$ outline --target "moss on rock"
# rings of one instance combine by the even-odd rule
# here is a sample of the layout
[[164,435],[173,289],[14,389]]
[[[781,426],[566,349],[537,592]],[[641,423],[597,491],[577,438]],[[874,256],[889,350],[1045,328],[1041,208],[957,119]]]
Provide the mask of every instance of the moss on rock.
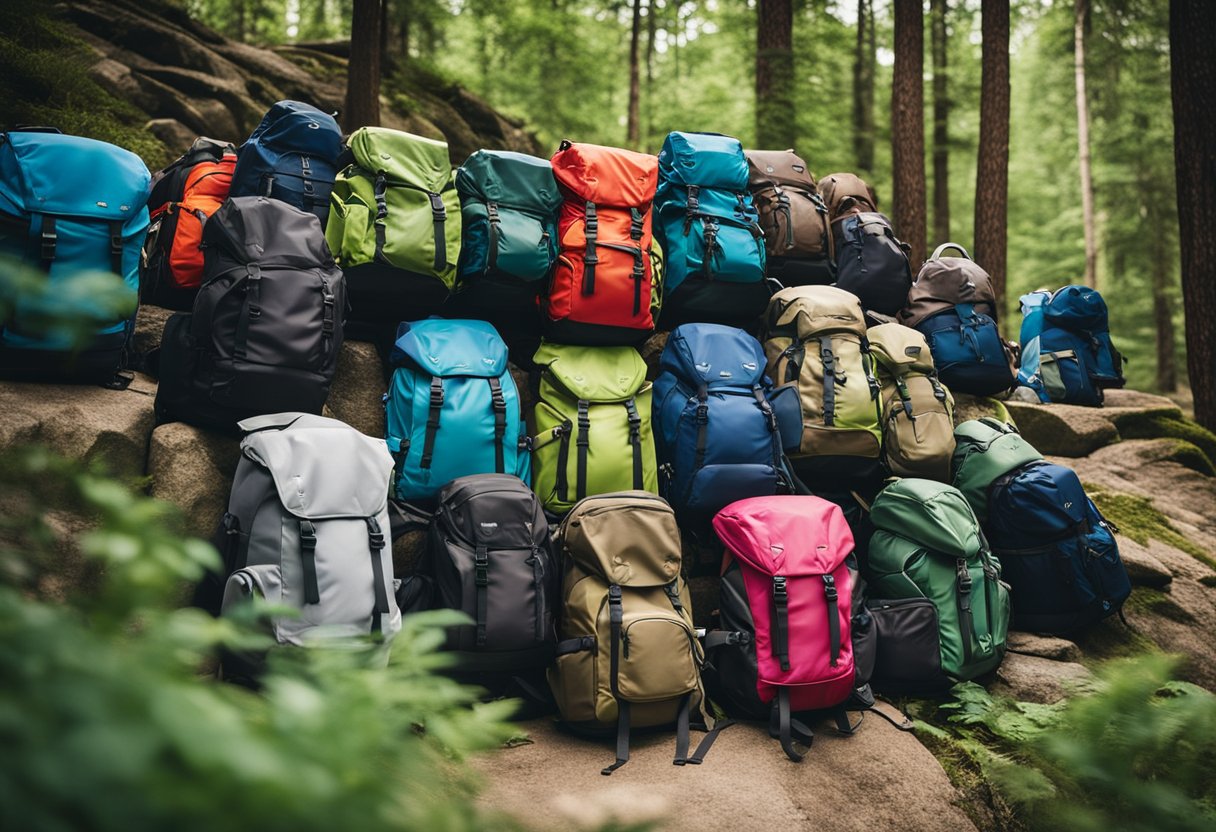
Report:
[[1216,561],[1200,547],[1178,532],[1165,516],[1145,497],[1109,491],[1094,483],[1085,483],[1084,487],[1104,516],[1123,534],[1142,545],[1148,545],[1149,539],[1155,539],[1189,554],[1208,565],[1216,569]]
[[1210,473],[1216,456],[1216,435],[1195,423],[1178,417],[1167,411],[1130,411],[1112,414],[1112,420],[1118,429],[1120,436],[1125,439],[1139,439],[1172,438],[1184,441],[1196,447],[1206,459],[1207,470],[1202,473]]

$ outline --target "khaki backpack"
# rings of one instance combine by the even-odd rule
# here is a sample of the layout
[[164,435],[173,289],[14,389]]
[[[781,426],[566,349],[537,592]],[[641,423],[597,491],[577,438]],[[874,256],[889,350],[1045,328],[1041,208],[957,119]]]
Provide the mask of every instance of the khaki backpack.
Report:
[[830,222],[834,223],[843,216],[851,213],[878,212],[877,198],[871,186],[855,174],[849,173],[835,173],[824,176],[818,184],[818,191],[828,209]]
[[555,545],[564,570],[556,664],[549,672],[549,680],[563,721],[573,730],[593,735],[616,731],[616,761],[601,773],[609,774],[629,760],[629,728],[677,724],[676,764],[683,764],[688,757],[690,714],[705,722],[700,672],[704,656],[695,632],[688,589],[681,577],[681,538],[673,510],[661,497],[642,491],[626,491],[589,497],[579,502],[555,531]]
[[746,151],[749,169],[749,188],[759,215],[759,224],[764,232],[766,248],[770,257],[831,258],[832,242],[827,208],[817,192],[815,181],[806,163],[792,149],[783,151]]
[[946,483],[950,481],[951,458],[955,448],[953,419],[954,401],[950,392],[937,378],[929,345],[918,331],[899,324],[891,323],[870,328],[867,334],[877,366],[881,391],[883,442],[883,458],[888,470],[895,476],[931,479]]

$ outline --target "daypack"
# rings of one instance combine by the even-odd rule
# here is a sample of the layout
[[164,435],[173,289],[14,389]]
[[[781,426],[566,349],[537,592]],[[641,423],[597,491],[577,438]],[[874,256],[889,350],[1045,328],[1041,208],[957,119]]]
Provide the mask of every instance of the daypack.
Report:
[[[150,176],[144,163],[133,153],[105,142],[43,130],[18,130],[0,134],[0,253],[43,272],[55,290],[40,302],[27,299],[17,303],[6,320],[0,320],[0,375],[32,380],[112,383],[126,362],[126,352],[134,324],[134,315],[118,320],[81,293],[78,278],[89,272],[112,272],[123,279],[133,299],[138,287],[139,252],[148,223],[147,202]],[[93,331],[82,345],[75,330],[35,329],[28,324],[49,317],[87,319]]]
[[793,387],[797,394],[797,408],[792,395],[777,408],[780,423],[801,424],[801,435],[796,443],[785,446],[798,475],[824,479],[833,486],[842,481],[867,481],[879,472],[881,443],[879,389],[866,332],[865,318],[857,297],[830,285],[786,288],[775,294],[765,314],[763,337],[768,373],[777,387],[776,396],[782,396],[782,388]]
[[963,422],[955,430],[956,447],[952,458],[953,484],[963,495],[980,521],[985,522],[988,517],[988,501],[989,489],[998,478],[1029,463],[1042,460],[1042,455],[1023,438],[1014,426],[991,417]]
[[390,361],[396,367],[385,399],[388,446],[396,462],[394,493],[399,500],[429,500],[450,480],[473,474],[506,472],[526,480],[530,477],[530,461],[526,446],[526,428],[521,415],[519,394],[507,364],[507,348],[491,324],[483,321],[431,319],[400,325]]
[[834,173],[823,177],[818,181],[817,189],[828,210],[829,223],[834,224],[844,216],[853,213],[878,212],[877,199],[871,186],[855,174],[849,173]]
[[1102,405],[1104,389],[1124,387],[1123,358],[1110,341],[1107,306],[1098,290],[1073,284],[1053,292],[1033,292],[1022,297],[1021,364],[1018,382],[1035,390],[1041,401],[1089,405]]
[[201,246],[203,225],[228,197],[237,153],[232,145],[203,137],[196,140],[187,153],[154,175],[150,200],[150,224],[142,252],[140,288],[142,301],[169,309],[189,310],[203,278],[204,254]]
[[1132,589],[1113,534],[1114,530],[1087,495],[1076,473],[1070,468],[1045,462],[1032,462],[996,479],[990,487],[986,530],[1013,594],[1013,623],[1017,629],[1040,633],[1067,634],[1119,612]]
[[921,477],[944,482],[950,482],[952,455],[955,449],[952,394],[937,378],[930,349],[923,336],[915,330],[895,322],[870,328],[867,333],[872,353],[877,363],[877,376],[879,380],[883,436],[883,459],[888,471],[895,476]]
[[813,176],[805,161],[791,149],[783,151],[745,150],[749,169],[749,186],[758,215],[758,222],[764,234],[767,257],[767,274],[785,286],[832,283],[835,273],[832,239],[827,207],[818,193]]
[[905,305],[912,282],[907,245],[896,238],[890,223],[885,215],[874,212],[850,213],[838,220],[834,227],[836,270],[836,286],[857,295],[866,311],[890,318],[898,313]]
[[332,193],[330,218],[325,231],[327,241],[351,283],[351,320],[381,323],[423,318],[438,311],[453,287],[461,244],[461,213],[446,143],[386,128],[362,127],[350,134]]
[[743,498],[774,495],[782,483],[782,439],[771,401],[772,387],[766,375],[763,348],[756,339],[742,330],[715,324],[684,324],[671,333],[659,361],[659,375],[653,387],[656,403],[655,424],[662,493],[684,520],[706,521],[722,507]]
[[160,422],[177,420],[231,431],[242,418],[291,410],[319,414],[327,398],[342,343],[346,297],[344,276],[334,263],[315,216],[278,200],[262,197],[230,198],[204,225],[204,277],[191,313],[175,313],[164,325],[155,408]]
[[795,762],[802,759],[793,742],[809,746],[814,735],[806,723],[791,716],[799,712],[833,710],[840,730],[852,733],[843,708],[854,692],[855,672],[851,630],[853,586],[845,560],[853,551],[853,537],[839,507],[817,497],[789,495],[751,498],[730,504],[715,516],[713,528],[726,546],[720,604],[720,630],[706,634],[711,697],[732,716],[769,720],[769,735],[778,738],[787,756]]
[[639,343],[653,331],[660,288],[652,263],[651,207],[657,178],[657,160],[653,156],[620,149],[563,141],[550,162],[563,199],[558,220],[560,251],[544,304],[546,338],[565,344],[618,345]]
[[545,342],[536,353],[533,361],[542,368],[533,416],[532,455],[533,487],[546,509],[560,515],[589,495],[632,489],[658,493],[655,451],[651,422],[652,386],[646,379],[646,364],[633,347],[564,346]]
[[[908,294],[906,307],[898,313],[900,322],[921,332],[929,343],[939,377],[953,391],[985,396],[1003,392],[1016,383],[1011,366],[1011,354],[997,327],[996,297],[988,274],[974,262],[962,247],[952,243],[944,243],[937,248],[921,268]],[[944,257],[941,253],[950,248],[958,249],[962,257]]]
[[[677,744],[674,762],[682,766],[689,756],[689,723],[708,721],[703,711],[703,692],[700,673],[704,653],[694,631],[689,591],[681,576],[681,537],[672,508],[658,496],[645,492],[629,491],[587,497],[576,505],[555,532],[555,541],[564,572],[556,664],[548,676],[563,723],[572,730],[590,734],[616,733],[616,761],[601,772],[609,775],[629,760],[630,729],[676,724]],[[705,744],[692,761],[699,763]]]
[[341,146],[341,132],[334,117],[302,102],[284,100],[274,104],[239,150],[230,188],[230,196],[267,196],[283,201],[294,207],[316,215],[324,229],[330,207],[330,193],[334,183]]
[[766,253],[763,233],[748,185],[748,163],[739,140],[718,134],[673,132],[668,135],[659,156],[659,184],[655,197],[657,222],[655,231],[666,258],[664,324],[669,327],[686,322],[708,322],[747,327],[762,313],[772,292],[765,280]]
[[[997,668],[1004,654],[1010,613],[1008,588],[1001,580],[1001,565],[990,551],[974,514],[961,493],[952,486],[923,479],[900,479],[885,488],[872,503],[871,518],[875,528],[868,552],[869,587],[873,598],[890,600],[870,602],[871,609],[900,600],[929,600],[936,616],[941,670],[952,681],[968,681]],[[907,633],[897,632],[885,637],[881,626],[878,648],[879,660],[886,653],[904,653],[920,642],[915,636],[929,627],[932,616],[926,604],[913,613],[905,608]],[[933,679],[908,679],[903,681],[935,687]],[[920,656],[916,664],[927,668],[933,663]]]

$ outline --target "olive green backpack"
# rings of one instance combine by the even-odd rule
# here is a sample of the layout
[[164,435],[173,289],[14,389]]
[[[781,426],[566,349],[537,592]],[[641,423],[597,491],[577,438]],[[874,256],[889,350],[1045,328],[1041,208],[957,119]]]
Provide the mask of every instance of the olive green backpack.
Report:
[[[1001,567],[984,538],[974,514],[961,493],[952,486],[928,480],[911,478],[895,481],[879,494],[870,508],[875,531],[868,550],[869,593],[872,599],[929,599],[935,608],[938,628],[941,670],[954,681],[970,680],[997,668],[1005,652],[1010,610],[1008,587],[1000,579]],[[879,643],[880,662],[884,644]]]
[[561,515],[586,496],[630,489],[658,492],[655,449],[651,425],[651,385],[646,379],[646,364],[633,347],[599,347],[556,345],[545,342],[537,351],[533,361],[542,368],[533,418],[533,488],[548,511]]
[[1013,425],[991,417],[963,422],[955,430],[956,447],[952,458],[953,485],[960,490],[981,522],[987,521],[988,495],[991,484],[998,478],[1028,463],[1041,460],[1043,456],[1024,439]]
[[954,400],[950,392],[937,378],[930,349],[923,335],[918,331],[896,323],[889,323],[870,328],[867,333],[872,353],[877,363],[882,413],[883,457],[888,471],[895,476],[920,477],[945,482],[950,482],[951,458],[955,448],[953,416]]

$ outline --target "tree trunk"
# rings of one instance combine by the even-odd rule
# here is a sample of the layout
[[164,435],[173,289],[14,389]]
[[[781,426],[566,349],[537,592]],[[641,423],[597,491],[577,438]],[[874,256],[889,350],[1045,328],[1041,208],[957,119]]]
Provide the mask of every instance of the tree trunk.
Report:
[[858,0],[857,36],[853,70],[853,122],[855,158],[859,171],[868,175],[873,172],[875,135],[874,118],[874,77],[875,43],[873,31],[873,17],[872,0]]
[[1216,146],[1211,137],[1216,134],[1216,65],[1211,56],[1212,43],[1216,43],[1216,5],[1207,0],[1171,0],[1170,13],[1171,82],[1175,132],[1175,161],[1181,259],[1182,296],[1186,317],[1186,336],[1188,375],[1193,394],[1195,419],[1209,430],[1216,431]]
[[633,0],[632,20],[630,42],[630,61],[629,94],[627,122],[627,146],[635,150],[640,148],[640,83],[639,46],[641,27],[641,8],[642,0]]
[[[1156,338],[1157,370],[1157,389],[1164,393],[1174,393],[1178,387],[1173,311],[1169,290],[1169,279],[1172,263],[1172,257],[1164,235],[1158,231],[1149,235],[1152,261],[1151,267],[1153,310]],[[1148,215],[1150,228],[1160,229],[1160,225],[1155,221],[1157,210],[1150,205]]]
[[348,132],[363,126],[378,126],[380,122],[380,101],[381,61],[380,46],[381,0],[354,0],[353,4],[350,57],[343,123]]
[[794,58],[792,44],[793,0],[759,0],[758,7],[755,101],[756,123],[756,145],[763,149],[778,149],[793,148],[796,136],[795,111],[793,100],[794,72]]
[[923,29],[923,10],[920,0],[895,0],[895,50],[892,93],[892,150],[894,193],[893,203],[896,232],[909,246],[914,271],[924,261],[926,254],[926,192],[924,146]]
[[400,21],[399,36],[399,48],[402,59],[408,60],[410,54],[411,32],[411,16],[407,10],[401,17]]
[[391,0],[380,0],[380,21],[379,36],[381,61],[384,62],[385,58],[389,55],[389,39],[390,35],[389,12],[389,7]]
[[948,128],[950,104],[948,95],[947,52],[947,0],[931,0],[931,45],[933,69],[933,116],[934,120],[932,156],[934,188],[933,199],[934,208],[933,224],[935,243],[941,243],[950,240],[949,193],[949,171]]
[[652,90],[653,86],[653,61],[655,53],[656,25],[656,15],[655,0],[648,0],[646,20],[647,38],[645,61],[645,94],[646,102],[645,135],[648,143],[653,130]]
[[1085,284],[1091,287],[1097,287],[1097,257],[1094,200],[1089,135],[1090,124],[1086,88],[1084,33],[1091,0],[1075,0],[1074,43],[1074,56],[1079,155],[1085,250]]
[[980,127],[975,198],[973,257],[991,276],[997,299],[998,320],[1005,320],[1006,305],[1007,212],[1010,98],[1009,62],[1010,0],[981,0],[982,19]]

